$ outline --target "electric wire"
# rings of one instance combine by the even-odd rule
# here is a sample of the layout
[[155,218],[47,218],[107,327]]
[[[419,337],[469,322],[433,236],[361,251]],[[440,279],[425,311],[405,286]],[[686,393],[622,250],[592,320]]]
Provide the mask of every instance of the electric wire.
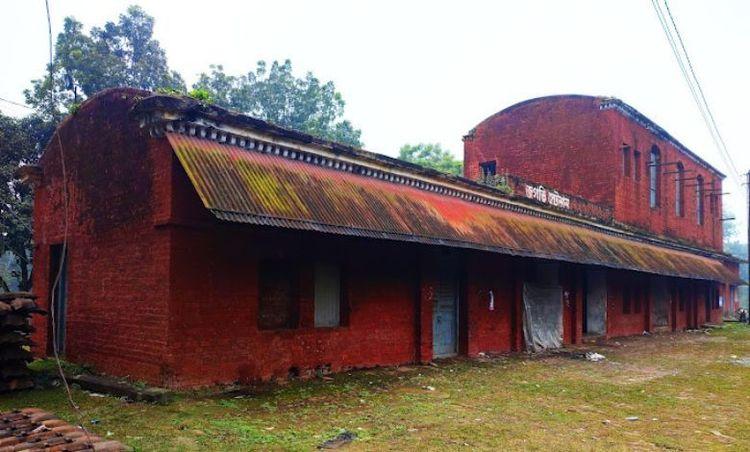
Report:
[[0,102],[5,102],[11,105],[12,105],[32,110],[34,110],[34,108],[27,105],[0,97]]
[[[83,424],[83,414],[73,398],[71,389],[64,372],[59,354],[59,345],[57,341],[56,320],[56,305],[59,301],[57,294],[66,260],[69,234],[69,194],[67,184],[67,174],[63,144],[59,129],[55,132],[60,158],[62,183],[61,192],[63,200],[63,239],[58,266],[51,290],[50,303],[50,311],[52,335],[52,348],[58,372],[66,392],[68,402],[76,414],[79,425],[85,434],[87,441],[91,443],[89,432]],[[51,17],[49,6],[49,0],[45,0],[49,40],[49,63],[50,81],[54,77]],[[50,109],[54,109],[54,92],[50,89]]]
[[720,150],[724,155],[726,162],[733,173],[733,177],[738,179],[734,182],[739,182],[739,172],[728,150],[709,105],[699,80],[695,71],[691,60],[683,40],[670,9],[667,0],[663,0],[666,10],[676,34],[677,38],[686,60],[690,72],[695,82],[696,87],[712,125],[721,144]]
[[[723,139],[719,131],[718,127],[699,82],[683,41],[676,26],[676,22],[669,8],[666,0],[664,2],[669,18],[669,22],[657,0],[650,0],[677,62],[680,70],[703,119],[709,131],[711,138],[728,168],[733,182],[740,186],[739,174]],[[670,28],[670,21],[675,31],[677,39]]]

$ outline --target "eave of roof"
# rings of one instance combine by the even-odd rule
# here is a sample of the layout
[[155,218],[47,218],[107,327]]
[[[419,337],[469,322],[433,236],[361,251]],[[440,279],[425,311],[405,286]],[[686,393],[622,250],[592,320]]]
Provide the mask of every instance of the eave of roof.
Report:
[[663,140],[669,142],[687,155],[699,164],[720,177],[725,178],[725,174],[709,163],[702,158],[683,144],[659,125],[633,107],[618,98],[608,97],[600,97],[600,109],[614,108],[619,112],[625,116],[633,119]]
[[262,133],[274,143],[292,148],[301,146],[316,153],[351,162],[360,163],[374,171],[404,176],[424,186],[426,190],[445,190],[466,193],[465,199],[482,204],[490,204],[540,217],[591,228],[605,233],[726,261],[737,262],[737,257],[728,254],[701,248],[666,238],[648,234],[642,231],[633,232],[614,225],[603,224],[571,214],[542,208],[535,204],[516,199],[511,199],[504,192],[460,176],[454,176],[397,159],[334,142],[320,139],[304,133],[280,127],[262,120],[187,98],[162,95],[152,95],[144,98],[134,105],[133,112],[141,121],[142,125],[152,127],[152,133],[161,134],[170,127],[179,128],[199,127],[210,132],[217,141],[239,139],[239,137]]
[[488,202],[480,203],[438,190],[428,190],[384,176],[361,173],[362,169],[332,158],[320,157],[258,141],[251,144],[207,139],[194,136],[186,129],[181,133],[177,130],[165,134],[203,203],[217,218],[228,221],[373,238],[387,239],[477,249],[519,256],[529,256],[688,278],[737,282],[733,274],[716,259],[656,246],[502,208]]

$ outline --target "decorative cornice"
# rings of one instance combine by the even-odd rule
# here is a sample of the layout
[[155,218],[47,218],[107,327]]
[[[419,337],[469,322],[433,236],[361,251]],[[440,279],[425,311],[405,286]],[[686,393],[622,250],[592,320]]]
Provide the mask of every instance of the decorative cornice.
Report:
[[723,173],[701,158],[695,153],[681,143],[664,129],[631,106],[616,98],[602,98],[599,103],[599,110],[608,110],[613,109],[620,113],[663,140],[666,141],[682,152],[693,161],[707,170],[716,174],[721,178],[726,177]]

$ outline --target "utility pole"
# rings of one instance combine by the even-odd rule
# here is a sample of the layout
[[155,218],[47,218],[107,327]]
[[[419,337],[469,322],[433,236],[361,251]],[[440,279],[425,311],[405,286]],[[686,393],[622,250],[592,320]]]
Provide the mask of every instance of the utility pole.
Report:
[[[748,262],[747,265],[750,270],[750,170],[746,174],[747,179],[745,185],[746,185],[748,200],[747,198],[748,206],[748,212],[747,225],[748,229],[747,240],[748,254],[747,258]],[[748,293],[748,307],[746,310],[747,314],[746,316],[748,325],[750,325],[750,287]]]

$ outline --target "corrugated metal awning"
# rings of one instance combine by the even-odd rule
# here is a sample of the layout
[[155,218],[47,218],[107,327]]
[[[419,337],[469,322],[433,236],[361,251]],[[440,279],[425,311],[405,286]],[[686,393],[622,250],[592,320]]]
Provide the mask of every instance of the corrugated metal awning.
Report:
[[573,225],[477,203],[401,184],[242,148],[209,140],[168,132],[167,137],[203,203],[217,218],[228,221],[375,238],[379,238],[478,249],[514,255],[529,256],[672,276],[738,283],[738,278],[717,259],[630,239],[585,227]]

